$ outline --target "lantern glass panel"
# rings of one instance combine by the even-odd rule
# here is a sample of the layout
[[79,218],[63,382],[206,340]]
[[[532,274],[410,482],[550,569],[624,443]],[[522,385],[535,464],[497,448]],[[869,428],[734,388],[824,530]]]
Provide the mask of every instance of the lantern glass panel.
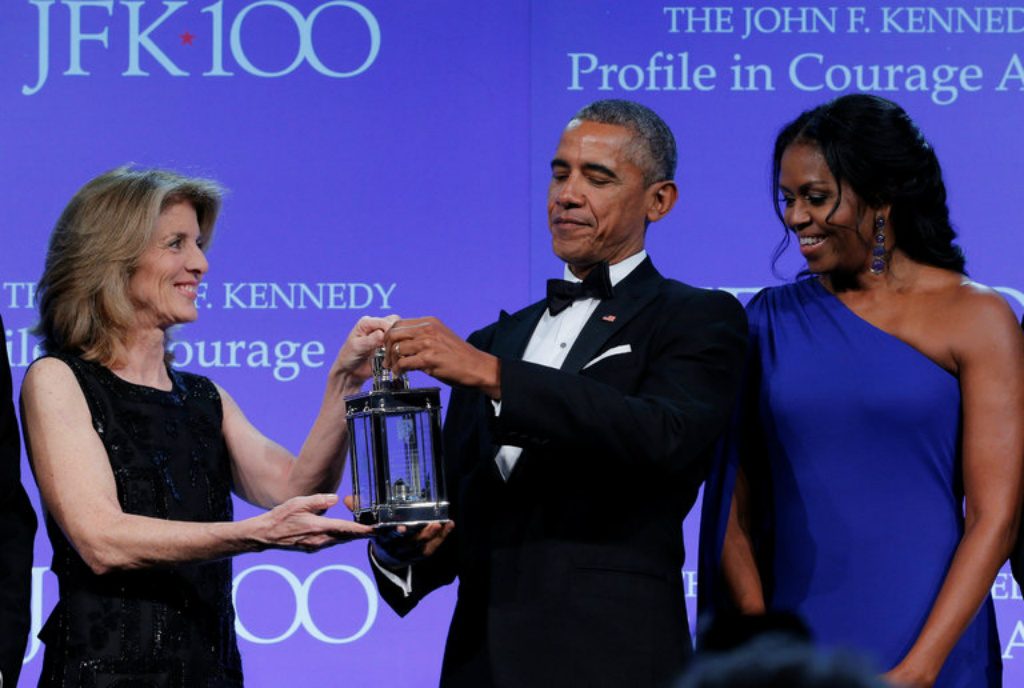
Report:
[[353,461],[354,467],[354,477],[357,483],[355,487],[355,510],[370,509],[377,505],[378,498],[373,488],[376,483],[376,467],[374,459],[373,440],[374,436],[372,415],[366,415],[354,417],[355,430],[351,438],[354,449]]
[[431,415],[425,411],[417,411],[386,416],[385,422],[386,440],[389,456],[390,481],[389,488],[389,501],[394,504],[434,501],[436,497],[434,485],[433,464],[434,459],[431,447]]

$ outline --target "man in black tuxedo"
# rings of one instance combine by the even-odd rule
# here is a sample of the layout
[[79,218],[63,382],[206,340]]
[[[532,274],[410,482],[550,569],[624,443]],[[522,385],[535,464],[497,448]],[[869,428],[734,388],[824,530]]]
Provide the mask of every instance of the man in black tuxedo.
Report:
[[[36,525],[36,517],[20,480],[20,440],[12,399],[12,382],[7,354],[5,346],[0,353],[0,686],[15,687],[21,669],[30,625],[30,604],[33,542]],[[0,319],[0,330],[4,329]]]
[[[746,338],[745,314],[736,300],[726,293],[698,289],[660,276],[643,249],[647,225],[664,217],[676,201],[674,136],[662,120],[648,108],[626,101],[598,101],[580,111],[564,130],[553,160],[548,205],[554,252],[566,262],[565,281],[551,280],[548,301],[536,303],[477,332],[465,343],[435,318],[399,321],[387,335],[388,363],[395,371],[422,370],[454,386],[444,428],[446,472],[455,528],[434,526],[374,545],[374,569],[383,598],[403,616],[428,592],[459,577],[458,600],[449,633],[441,679],[443,687],[526,686],[663,686],[676,676],[691,653],[681,574],[684,556],[680,526],[698,494],[715,440],[723,428],[737,392]],[[410,567],[410,550],[422,555]]]

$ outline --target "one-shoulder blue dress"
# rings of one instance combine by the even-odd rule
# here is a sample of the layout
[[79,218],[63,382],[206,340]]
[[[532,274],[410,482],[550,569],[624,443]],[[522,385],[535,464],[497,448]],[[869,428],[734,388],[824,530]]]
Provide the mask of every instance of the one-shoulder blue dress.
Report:
[[[795,612],[807,622],[820,646],[851,651],[864,657],[879,673],[894,667],[908,651],[922,628],[942,584],[964,529],[961,448],[961,400],[958,379],[912,346],[861,319],[813,277],[786,286],[764,290],[747,305],[752,338],[746,390],[721,459],[706,487],[702,528],[701,605],[708,612],[711,598],[722,598],[722,585],[715,580],[737,465],[743,465],[759,510],[756,548],[770,610]],[[988,598],[948,658],[936,687],[1000,687],[1001,659],[993,606]]]

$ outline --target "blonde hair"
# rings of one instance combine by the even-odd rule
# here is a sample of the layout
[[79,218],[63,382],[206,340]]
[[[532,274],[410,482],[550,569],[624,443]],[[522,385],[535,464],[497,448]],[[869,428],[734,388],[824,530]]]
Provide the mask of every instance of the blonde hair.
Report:
[[149,245],[160,213],[174,203],[187,202],[195,208],[204,250],[208,247],[220,208],[223,191],[219,184],[209,179],[188,178],[167,170],[140,169],[124,166],[102,174],[84,185],[69,202],[58,220],[51,236],[44,270],[37,289],[40,320],[35,329],[45,351],[75,353],[108,366],[118,361],[134,324],[136,307],[129,295],[129,282],[141,256]]

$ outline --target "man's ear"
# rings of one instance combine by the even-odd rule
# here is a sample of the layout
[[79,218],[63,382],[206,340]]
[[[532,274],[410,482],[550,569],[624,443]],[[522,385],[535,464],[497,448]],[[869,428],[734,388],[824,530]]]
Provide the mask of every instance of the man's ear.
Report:
[[678,189],[674,181],[670,180],[653,183],[647,190],[649,200],[646,218],[648,222],[654,222],[662,218],[667,215],[674,205],[678,197]]

